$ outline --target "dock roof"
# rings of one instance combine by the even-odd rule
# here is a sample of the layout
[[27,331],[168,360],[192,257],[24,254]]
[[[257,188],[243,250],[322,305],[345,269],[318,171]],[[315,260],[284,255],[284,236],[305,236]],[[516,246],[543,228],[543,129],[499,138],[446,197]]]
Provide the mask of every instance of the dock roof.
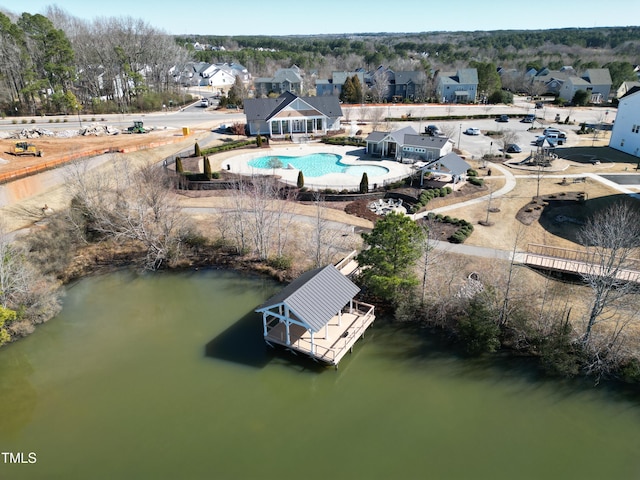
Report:
[[303,274],[261,305],[255,312],[262,312],[270,309],[278,305],[286,305],[303,322],[315,333],[319,331],[360,291],[359,287],[352,282],[332,265],[311,270]]

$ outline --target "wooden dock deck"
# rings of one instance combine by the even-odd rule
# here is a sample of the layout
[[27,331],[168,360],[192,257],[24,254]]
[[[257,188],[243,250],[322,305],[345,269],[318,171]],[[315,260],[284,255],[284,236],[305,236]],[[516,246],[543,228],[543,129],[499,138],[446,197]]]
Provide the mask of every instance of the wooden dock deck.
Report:
[[276,320],[268,325],[265,341],[269,344],[276,344],[309,356],[314,359],[327,364],[337,366],[340,361],[359,339],[363,337],[366,330],[375,321],[374,306],[361,302],[353,301],[353,309],[345,308],[341,314],[334,316],[323,330],[312,336],[310,331],[299,325],[290,325],[290,345],[286,341],[286,326]]

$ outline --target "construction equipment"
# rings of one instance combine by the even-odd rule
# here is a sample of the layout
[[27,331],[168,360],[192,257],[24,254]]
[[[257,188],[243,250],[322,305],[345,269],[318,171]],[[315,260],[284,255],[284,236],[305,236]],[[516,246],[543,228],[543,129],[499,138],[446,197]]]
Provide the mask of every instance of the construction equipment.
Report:
[[147,133],[147,129],[146,131],[144,127],[142,121],[134,121],[134,125],[133,126],[128,128],[128,133],[140,133],[142,134]]
[[35,145],[36,144],[24,142],[19,142],[15,144],[13,154],[19,156],[24,156],[29,155],[41,157],[43,154],[42,150],[38,150]]

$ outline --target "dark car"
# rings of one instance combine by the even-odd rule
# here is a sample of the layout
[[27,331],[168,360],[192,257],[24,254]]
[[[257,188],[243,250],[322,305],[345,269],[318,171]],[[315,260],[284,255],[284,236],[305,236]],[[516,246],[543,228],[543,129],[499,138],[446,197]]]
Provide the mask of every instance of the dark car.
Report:
[[526,114],[521,121],[523,123],[534,123],[536,117],[532,114]]
[[508,153],[521,153],[522,151],[520,147],[516,144],[509,144],[508,146],[507,144],[506,151]]
[[435,125],[429,125],[425,127],[425,134],[429,135],[430,136],[440,136],[442,135],[442,131]]
[[539,101],[535,103],[535,108],[538,109],[542,109],[544,106],[543,102]]
[[498,122],[505,123],[509,121],[509,119],[508,115],[500,115],[500,116],[496,118],[497,123]]

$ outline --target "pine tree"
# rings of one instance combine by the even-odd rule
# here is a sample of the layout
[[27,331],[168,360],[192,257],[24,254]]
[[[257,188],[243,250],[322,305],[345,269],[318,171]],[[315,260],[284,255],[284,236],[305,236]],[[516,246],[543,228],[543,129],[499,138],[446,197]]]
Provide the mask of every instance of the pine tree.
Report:
[[339,98],[343,103],[352,103],[352,99],[354,92],[354,87],[352,77],[347,77],[343,85]]
[[210,162],[208,157],[206,155],[204,158],[204,173],[207,180],[211,180],[212,178],[212,171]]
[[365,194],[369,192],[369,187],[368,176],[366,172],[364,172],[360,183],[359,191],[361,194]]
[[298,174],[297,182],[297,186],[300,190],[301,189],[304,187],[304,176],[302,171],[300,170]]
[[201,150],[198,142],[195,143],[194,156],[196,157],[200,157],[201,155]]
[[176,157],[175,162],[176,173],[183,174],[184,172],[182,161],[181,157]]
[[362,85],[357,75],[354,75],[352,80],[353,86],[353,96],[350,103],[361,103],[363,100],[363,94]]
[[262,138],[260,134],[258,134],[256,138],[256,144],[259,149],[262,145]]

